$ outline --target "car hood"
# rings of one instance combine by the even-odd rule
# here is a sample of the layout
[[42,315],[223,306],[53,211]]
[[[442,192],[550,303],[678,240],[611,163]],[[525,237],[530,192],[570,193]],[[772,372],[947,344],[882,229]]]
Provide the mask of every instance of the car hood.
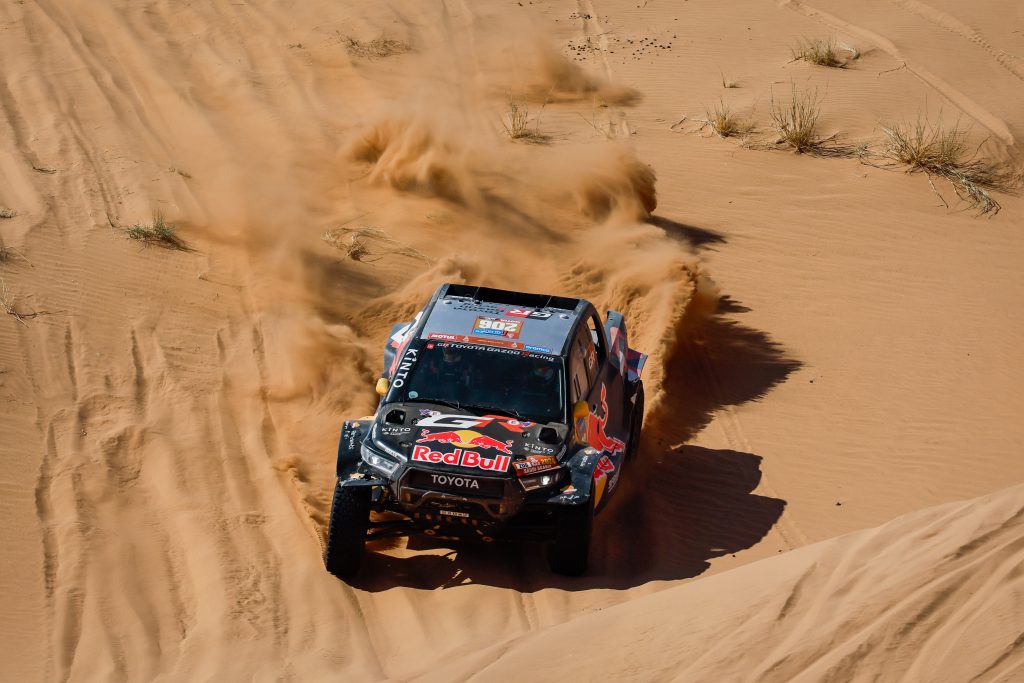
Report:
[[500,415],[478,415],[445,407],[422,404],[394,404],[383,407],[373,428],[372,439],[386,451],[399,452],[413,466],[481,474],[514,472],[520,475],[553,467],[566,451],[567,425],[553,423],[541,424]]

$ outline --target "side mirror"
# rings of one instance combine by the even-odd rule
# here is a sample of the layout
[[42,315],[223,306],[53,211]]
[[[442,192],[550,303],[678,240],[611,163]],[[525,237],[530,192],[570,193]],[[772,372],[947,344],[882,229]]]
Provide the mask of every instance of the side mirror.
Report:
[[586,417],[590,414],[590,410],[586,401],[581,400],[575,403],[573,407],[573,417],[574,421]]
[[390,383],[388,379],[383,377],[378,379],[375,388],[377,394],[383,397],[389,391]]
[[581,444],[586,444],[588,441],[587,429],[589,420],[587,419],[590,414],[589,406],[586,401],[577,401],[573,407],[573,418],[575,437],[576,441]]

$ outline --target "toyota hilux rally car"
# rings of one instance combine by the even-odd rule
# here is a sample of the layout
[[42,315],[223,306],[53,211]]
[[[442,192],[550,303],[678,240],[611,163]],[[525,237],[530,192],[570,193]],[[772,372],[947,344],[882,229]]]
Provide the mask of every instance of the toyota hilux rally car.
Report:
[[592,303],[579,299],[513,292],[465,285],[443,284],[412,322],[396,324],[384,350],[384,371],[376,386],[381,398],[375,416],[344,423],[338,451],[337,478],[324,553],[326,568],[336,576],[352,576],[359,570],[366,539],[420,533],[437,537],[532,540],[549,543],[548,562],[554,572],[576,576],[586,572],[593,518],[617,487],[623,467],[637,451],[644,409],[644,392],[640,374],[647,356],[629,348],[623,315],[610,310],[603,324]]

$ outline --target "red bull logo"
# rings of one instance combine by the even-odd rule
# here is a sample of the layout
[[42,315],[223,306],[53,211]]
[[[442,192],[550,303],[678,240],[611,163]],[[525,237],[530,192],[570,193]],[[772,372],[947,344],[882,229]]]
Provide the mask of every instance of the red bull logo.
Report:
[[433,450],[428,446],[418,445],[413,448],[412,461],[476,468],[487,471],[504,472],[508,470],[512,457],[508,455],[501,455],[491,458],[484,457],[478,452],[458,448],[450,452],[442,452]]
[[450,444],[465,449],[495,450],[511,456],[513,440],[501,441],[472,430],[465,429],[431,432],[423,428],[417,443],[441,443]]
[[576,431],[578,440],[610,455],[615,455],[623,451],[625,446],[623,441],[606,434],[605,429],[608,413],[608,407],[606,402],[607,386],[601,385],[601,402],[603,416],[600,417],[592,413],[576,420]]

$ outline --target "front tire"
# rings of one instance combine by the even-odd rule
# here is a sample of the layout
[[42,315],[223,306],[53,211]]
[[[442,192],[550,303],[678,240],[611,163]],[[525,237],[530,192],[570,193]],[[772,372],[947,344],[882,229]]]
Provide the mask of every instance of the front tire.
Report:
[[587,572],[592,533],[594,510],[592,497],[586,504],[565,507],[558,512],[555,542],[548,548],[548,561],[550,569],[555,573],[567,576],[580,576]]
[[324,561],[327,571],[337,577],[350,577],[357,573],[361,564],[369,520],[371,497],[371,489],[367,487],[342,487],[339,480],[336,484],[325,544]]

